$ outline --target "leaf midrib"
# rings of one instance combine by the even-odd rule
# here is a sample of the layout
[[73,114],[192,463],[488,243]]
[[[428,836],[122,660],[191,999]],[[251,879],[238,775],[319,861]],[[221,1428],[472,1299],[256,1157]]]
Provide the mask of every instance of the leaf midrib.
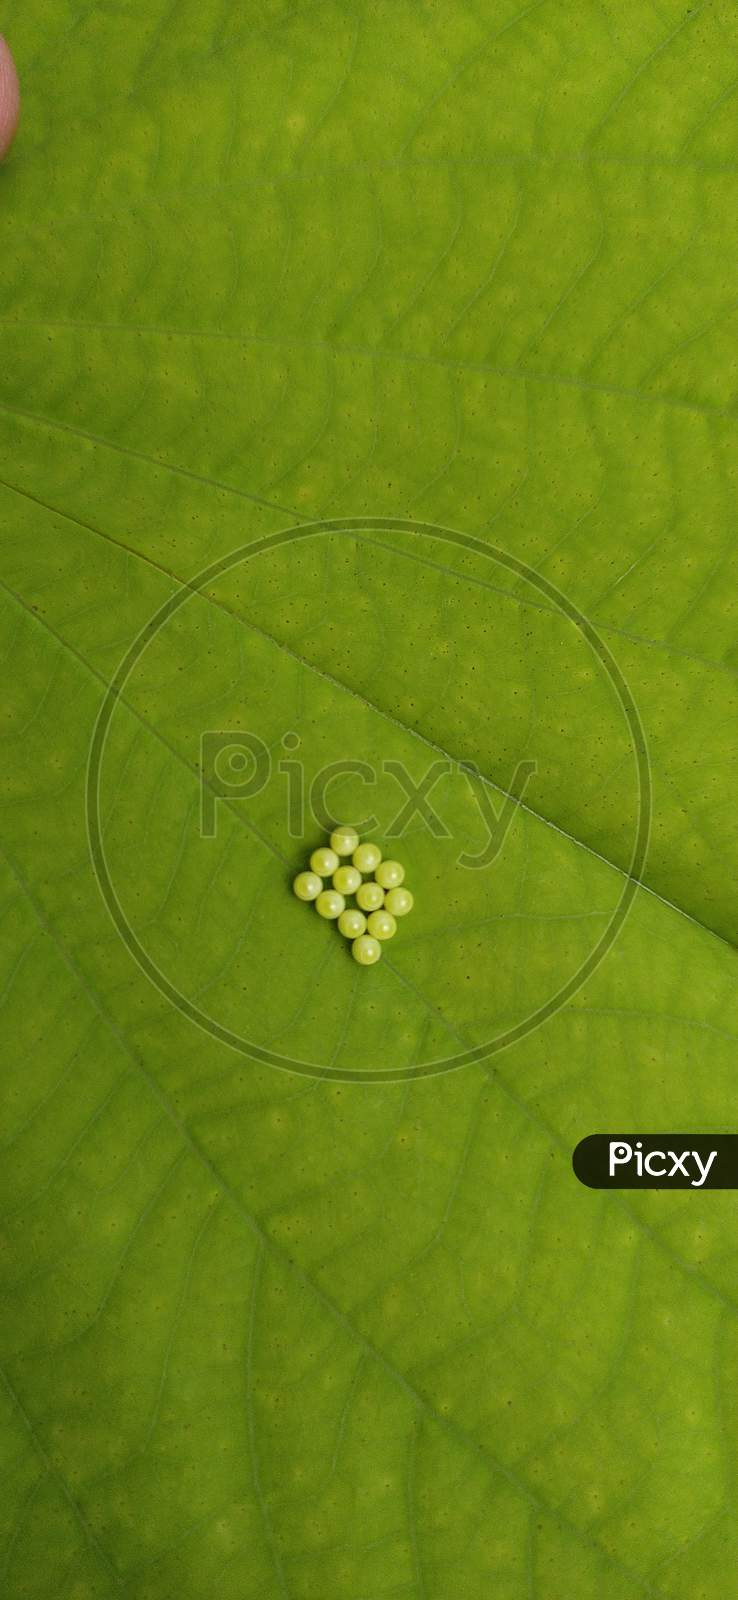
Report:
[[[285,654],[301,666],[391,724],[405,736],[413,738],[457,767],[465,760],[375,703],[350,685],[309,661],[278,638],[232,609],[207,591],[195,587],[163,564],[100,529],[1,479],[5,487],[50,513],[72,523],[138,560],[180,587],[202,597],[205,601]],[[626,881],[636,882],[640,890],[705,934],[719,941],[720,945],[735,954],[738,945],[717,928],[641,879],[634,878],[626,869],[543,813],[535,809],[484,773],[479,772],[479,780],[501,798],[511,801],[534,820],[555,832],[573,846],[587,853]],[[24,611],[68,651],[100,682],[109,687],[108,680],[10,585],[0,579],[0,585]],[[151,735],[160,740],[191,775],[197,775],[172,744],[155,729],[120,692],[117,697]],[[232,813],[284,863],[286,859],[280,850],[264,837],[241,813],[231,806]],[[356,534],[357,542],[374,543]],[[509,596],[523,604],[519,597]],[[457,574],[462,582],[465,575]]]

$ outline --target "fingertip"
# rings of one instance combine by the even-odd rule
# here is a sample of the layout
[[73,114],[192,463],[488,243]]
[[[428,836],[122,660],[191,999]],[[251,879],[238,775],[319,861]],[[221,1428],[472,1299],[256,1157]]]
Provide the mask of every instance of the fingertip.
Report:
[[0,161],[5,156],[11,145],[17,129],[20,111],[20,90],[17,72],[11,51],[4,38],[0,34]]

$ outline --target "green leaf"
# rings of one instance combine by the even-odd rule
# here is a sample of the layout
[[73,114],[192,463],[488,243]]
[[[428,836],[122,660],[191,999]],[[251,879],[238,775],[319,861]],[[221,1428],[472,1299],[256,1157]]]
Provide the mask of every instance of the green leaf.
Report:
[[[2,1587],[9,1600],[202,1600],[509,1600],[565,1594],[576,1600],[722,1600],[735,1559],[735,1196],[588,1191],[571,1174],[573,1145],[592,1131],[735,1128],[735,394],[732,259],[736,239],[735,16],[727,7],[381,3],[239,9],[204,0],[122,7],[29,0],[11,27],[24,93],[23,127],[0,178],[3,845],[2,1310]],[[336,933],[288,891],[320,831],[289,832],[286,760],[313,782],[334,762],[371,764],[336,776],[327,799],[346,820],[373,812],[376,833],[405,863],[417,905],[375,970],[359,970]],[[256,735],[271,752],[271,775],[258,794],[214,799],[214,830],[202,831],[201,735],[228,730]],[[112,711],[100,768],[101,835],[126,939],[100,894],[86,831],[88,751],[104,705]],[[637,731],[618,674],[644,727],[654,796],[650,849],[637,886],[629,882],[639,821]],[[435,761],[446,765],[431,795],[443,833],[414,818],[396,841],[392,820]],[[491,807],[511,824],[493,861],[475,871],[458,860],[485,850]],[[115,676],[137,634],[177,596],[124,682]],[[625,898],[626,915],[601,962],[591,960]],[[329,519],[335,526],[279,544],[268,537]]]

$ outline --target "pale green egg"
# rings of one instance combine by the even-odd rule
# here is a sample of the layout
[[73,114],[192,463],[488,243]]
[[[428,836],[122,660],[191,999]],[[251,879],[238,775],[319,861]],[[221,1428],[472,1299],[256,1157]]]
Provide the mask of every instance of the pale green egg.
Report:
[[[377,881],[386,891],[402,884],[406,871],[400,862],[393,860],[386,860],[379,863],[375,873]],[[311,866],[315,863],[311,860]]]
[[355,829],[348,825],[341,825],[330,835],[330,846],[338,856],[351,856],[359,844],[359,836]]
[[389,890],[386,895],[384,904],[387,910],[395,917],[401,917],[408,914],[412,910],[414,903],[414,897],[411,891],[404,887],[397,887]]
[[333,875],[333,886],[341,893],[345,895],[354,894],[361,885],[361,875],[358,869],[349,865],[342,865],[337,868]]
[[345,901],[343,895],[332,889],[328,889],[319,894],[315,902],[316,908],[320,916],[332,920],[337,919],[345,909]]
[[310,860],[310,866],[313,872],[322,877],[330,877],[339,866],[339,859],[335,851],[326,847],[320,847],[312,853]]
[[356,891],[356,897],[357,903],[363,911],[368,912],[376,911],[383,905],[385,897],[384,891],[379,884],[371,880],[362,884]]
[[364,934],[354,940],[352,947],[353,958],[360,964],[373,966],[381,957],[381,947],[377,939],[368,934]]
[[313,872],[303,871],[294,879],[293,890],[296,896],[304,901],[311,901],[316,899],[321,892],[323,885],[321,877]]
[[352,858],[354,866],[362,873],[366,874],[375,871],[382,858],[381,849],[376,845],[369,842],[363,842],[354,850]]

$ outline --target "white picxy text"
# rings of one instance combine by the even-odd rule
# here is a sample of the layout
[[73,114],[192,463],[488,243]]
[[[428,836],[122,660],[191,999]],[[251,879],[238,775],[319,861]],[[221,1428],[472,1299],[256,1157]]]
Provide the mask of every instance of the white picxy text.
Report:
[[632,1162],[639,1177],[663,1178],[670,1179],[679,1175],[689,1180],[691,1187],[702,1187],[717,1155],[717,1150],[712,1150],[704,1162],[697,1151],[650,1150],[644,1156],[641,1140],[632,1145],[624,1141],[609,1141],[609,1176],[613,1177],[617,1169],[628,1165]]

